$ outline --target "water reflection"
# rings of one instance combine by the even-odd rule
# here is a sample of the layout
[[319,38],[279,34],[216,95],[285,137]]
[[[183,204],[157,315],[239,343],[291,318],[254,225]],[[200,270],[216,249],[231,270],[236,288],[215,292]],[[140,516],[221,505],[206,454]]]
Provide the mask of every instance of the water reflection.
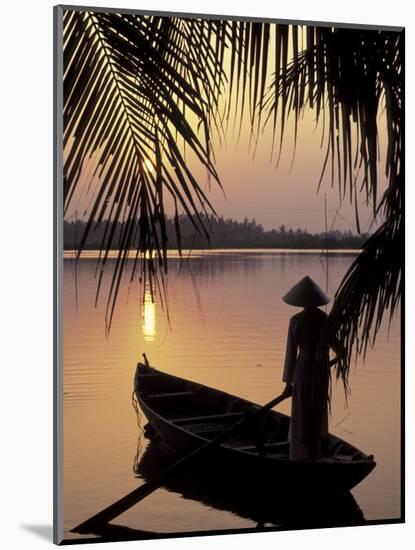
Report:
[[[65,459],[64,494],[66,536],[73,538],[70,528],[135,488],[138,482],[131,470],[138,432],[130,401],[133,372],[142,352],[146,352],[152,364],[172,374],[204,384],[259,403],[265,403],[274,397],[280,388],[288,322],[293,311],[281,301],[281,296],[289,286],[306,274],[324,283],[324,275],[318,254],[282,253],[273,251],[236,253],[227,251],[191,262],[193,277],[184,265],[178,276],[179,259],[169,262],[169,312],[172,330],[168,333],[168,324],[157,293],[153,304],[149,291],[146,297],[146,314],[140,307],[142,287],[131,297],[128,275],[120,286],[117,310],[109,338],[105,333],[105,297],[111,286],[110,270],[102,280],[102,298],[95,308],[96,279],[94,259],[82,259],[78,265],[78,308],[76,302],[73,263],[65,259],[64,292],[64,389],[65,393],[64,414]],[[331,432],[350,441],[355,446],[375,455],[378,465],[373,474],[352,490],[368,521],[400,518],[400,327],[398,314],[387,337],[387,323],[377,338],[375,348],[368,353],[365,364],[360,361],[352,374],[352,394],[346,411],[341,384],[334,385]],[[191,532],[196,527],[206,530],[252,528],[253,521],[191,499],[178,498],[176,493],[161,489],[115,522],[153,532]],[[354,256],[331,254],[329,295],[333,294]],[[289,415],[291,405],[282,403],[280,411]],[[205,475],[205,470],[193,473],[195,479]],[[153,341],[144,340],[144,325],[148,337],[154,337]],[[149,440],[142,439],[143,450]]]
[[142,329],[145,342],[146,341],[154,341],[156,334],[156,314],[154,296],[151,291],[150,285],[148,283],[145,290],[143,303],[142,324]]
[[[222,472],[218,468],[212,469],[208,459],[198,463],[197,467],[191,468],[180,474],[175,473],[173,477],[165,482],[162,488],[180,495],[183,499],[195,501],[217,510],[230,512],[242,518],[254,521],[257,529],[263,529],[268,527],[285,529],[312,528],[364,525],[366,521],[363,513],[351,493],[328,499],[321,499],[315,494],[308,498],[304,495],[284,493],[271,494],[255,482],[255,472],[247,472],[239,469],[237,463],[233,469]],[[147,481],[170,465],[173,460],[163,449],[163,443],[158,440],[151,440],[141,457],[135,464],[135,474],[140,478]]]

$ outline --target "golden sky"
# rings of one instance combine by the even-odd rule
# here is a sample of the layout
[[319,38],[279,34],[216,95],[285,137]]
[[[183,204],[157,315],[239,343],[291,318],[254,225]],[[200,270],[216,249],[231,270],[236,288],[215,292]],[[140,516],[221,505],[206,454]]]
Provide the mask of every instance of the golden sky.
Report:
[[[326,149],[326,141],[321,148],[321,124],[316,128],[313,110],[306,109],[300,123],[295,158],[293,163],[293,118],[289,119],[286,128],[282,154],[278,167],[276,167],[276,154],[271,162],[272,129],[270,124],[261,136],[254,156],[249,147],[250,126],[248,112],[244,117],[240,139],[237,139],[237,131],[233,133],[231,124],[224,143],[220,144],[217,135],[213,130],[213,138],[215,143],[216,166],[226,195],[214,182],[208,184],[205,169],[188,152],[187,157],[190,170],[208,191],[208,196],[219,215],[236,219],[253,218],[267,229],[276,228],[283,224],[289,227],[307,229],[313,233],[325,230],[324,208],[325,194],[327,202],[328,226],[336,229],[356,231],[354,207],[347,199],[340,204],[336,181],[331,189],[331,170],[329,164],[319,194],[317,189]],[[73,218],[76,210],[78,218],[83,216],[78,213],[88,210],[93,198],[94,184],[88,190],[84,189],[76,193],[75,198],[67,214],[67,219]],[[387,181],[384,175],[382,154],[386,140],[385,115],[379,115],[380,136],[379,197]],[[366,205],[363,193],[359,198],[359,210],[362,232],[372,228],[372,208]],[[167,199],[167,214],[173,214],[172,202]],[[270,81],[272,76],[273,64],[271,60],[268,71]],[[82,176],[86,179],[89,168],[87,163]],[[193,127],[198,126],[194,115]],[[270,51],[275,51],[271,42]]]

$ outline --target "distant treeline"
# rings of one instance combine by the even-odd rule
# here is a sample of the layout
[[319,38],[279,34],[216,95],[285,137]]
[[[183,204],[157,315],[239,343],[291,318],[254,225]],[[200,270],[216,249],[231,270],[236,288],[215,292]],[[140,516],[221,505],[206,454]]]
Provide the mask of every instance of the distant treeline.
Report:
[[[292,229],[282,225],[277,229],[265,230],[262,225],[246,218],[242,222],[231,219],[217,218],[213,216],[203,217],[204,222],[210,236],[210,244],[207,240],[206,235],[198,235],[191,220],[187,215],[179,216],[178,222],[180,226],[182,248],[208,248],[209,244],[213,248],[283,248],[306,249],[356,249],[360,248],[369,235],[356,235],[349,231],[343,231],[333,230],[328,233],[311,234],[305,229]],[[70,222],[64,221],[64,248],[68,250],[78,248],[86,225],[84,221]],[[85,249],[100,249],[105,233],[106,221],[92,229],[84,245]],[[176,225],[175,220],[169,217],[166,221],[166,231],[168,239],[168,248],[176,249],[178,247]],[[121,224],[117,223],[110,248],[115,249],[119,248],[121,229]],[[138,236],[136,242],[132,243],[131,249],[137,244]],[[105,237],[107,244],[109,230]]]

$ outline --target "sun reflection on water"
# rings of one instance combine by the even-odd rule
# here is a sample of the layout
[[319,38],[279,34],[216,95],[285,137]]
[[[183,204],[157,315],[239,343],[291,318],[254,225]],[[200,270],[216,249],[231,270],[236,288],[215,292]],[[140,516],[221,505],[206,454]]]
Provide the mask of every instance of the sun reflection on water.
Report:
[[144,297],[143,310],[142,326],[143,334],[145,341],[154,341],[156,333],[156,318],[154,297],[151,292],[149,286],[145,291]]

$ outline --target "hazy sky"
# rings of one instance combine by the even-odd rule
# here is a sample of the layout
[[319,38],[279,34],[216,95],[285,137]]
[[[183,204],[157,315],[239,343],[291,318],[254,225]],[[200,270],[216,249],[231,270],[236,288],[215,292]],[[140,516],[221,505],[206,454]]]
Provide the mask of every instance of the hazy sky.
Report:
[[[262,136],[257,149],[254,155],[249,152],[249,130],[246,124],[239,141],[229,133],[226,145],[216,146],[216,164],[226,196],[213,182],[210,187],[209,196],[219,215],[240,220],[245,217],[254,218],[268,229],[278,227],[282,224],[294,228],[301,227],[313,232],[325,231],[324,210],[324,195],[327,201],[328,225],[336,229],[356,231],[355,209],[347,196],[340,205],[337,179],[331,188],[331,167],[328,163],[322,184],[318,193],[318,186],[326,150],[326,141],[321,149],[321,128],[315,126],[314,113],[308,109],[299,124],[299,130],[295,157],[293,163],[293,120],[288,123],[283,143],[282,157],[276,167],[276,153],[272,162],[269,161],[272,143],[272,132],[270,127]],[[372,222],[372,208],[365,205],[365,197],[363,193],[359,198],[359,213],[362,232],[367,230]],[[379,163],[379,190],[383,191],[386,181],[383,172],[382,156]],[[385,136],[383,130],[384,116],[380,120],[380,148],[382,152]],[[195,162],[194,169],[203,181],[207,178]]]
[[[289,227],[307,229],[312,232],[320,232],[325,230],[324,207],[324,197],[326,193],[327,200],[328,226],[336,229],[356,231],[356,225],[354,207],[347,197],[342,203],[336,216],[339,205],[339,194],[336,180],[334,188],[331,188],[331,167],[329,161],[323,183],[318,194],[317,188],[326,150],[326,141],[321,149],[321,126],[316,129],[313,112],[306,109],[303,119],[299,123],[299,130],[295,160],[292,164],[293,146],[293,119],[287,123],[282,156],[277,168],[275,159],[270,163],[272,132],[270,126],[262,136],[255,155],[249,152],[249,133],[248,116],[246,116],[240,140],[229,130],[226,144],[215,143],[216,166],[222,182],[226,196],[213,181],[208,194],[218,214],[240,220],[253,218],[267,229],[276,228],[283,224]],[[78,213],[86,210],[91,201],[91,193],[76,196],[66,218],[71,218],[76,209]],[[359,210],[362,232],[370,228],[372,209],[364,204],[364,194],[359,197]],[[197,161],[187,156],[190,169],[200,182],[206,182],[206,172]],[[379,196],[383,190],[386,180],[383,173],[384,162],[381,155],[379,166]],[[386,132],[383,127],[385,116],[380,116],[380,153],[384,150]],[[167,213],[172,214],[174,210],[168,205],[172,202],[167,200]],[[352,132],[356,130],[352,124]]]

